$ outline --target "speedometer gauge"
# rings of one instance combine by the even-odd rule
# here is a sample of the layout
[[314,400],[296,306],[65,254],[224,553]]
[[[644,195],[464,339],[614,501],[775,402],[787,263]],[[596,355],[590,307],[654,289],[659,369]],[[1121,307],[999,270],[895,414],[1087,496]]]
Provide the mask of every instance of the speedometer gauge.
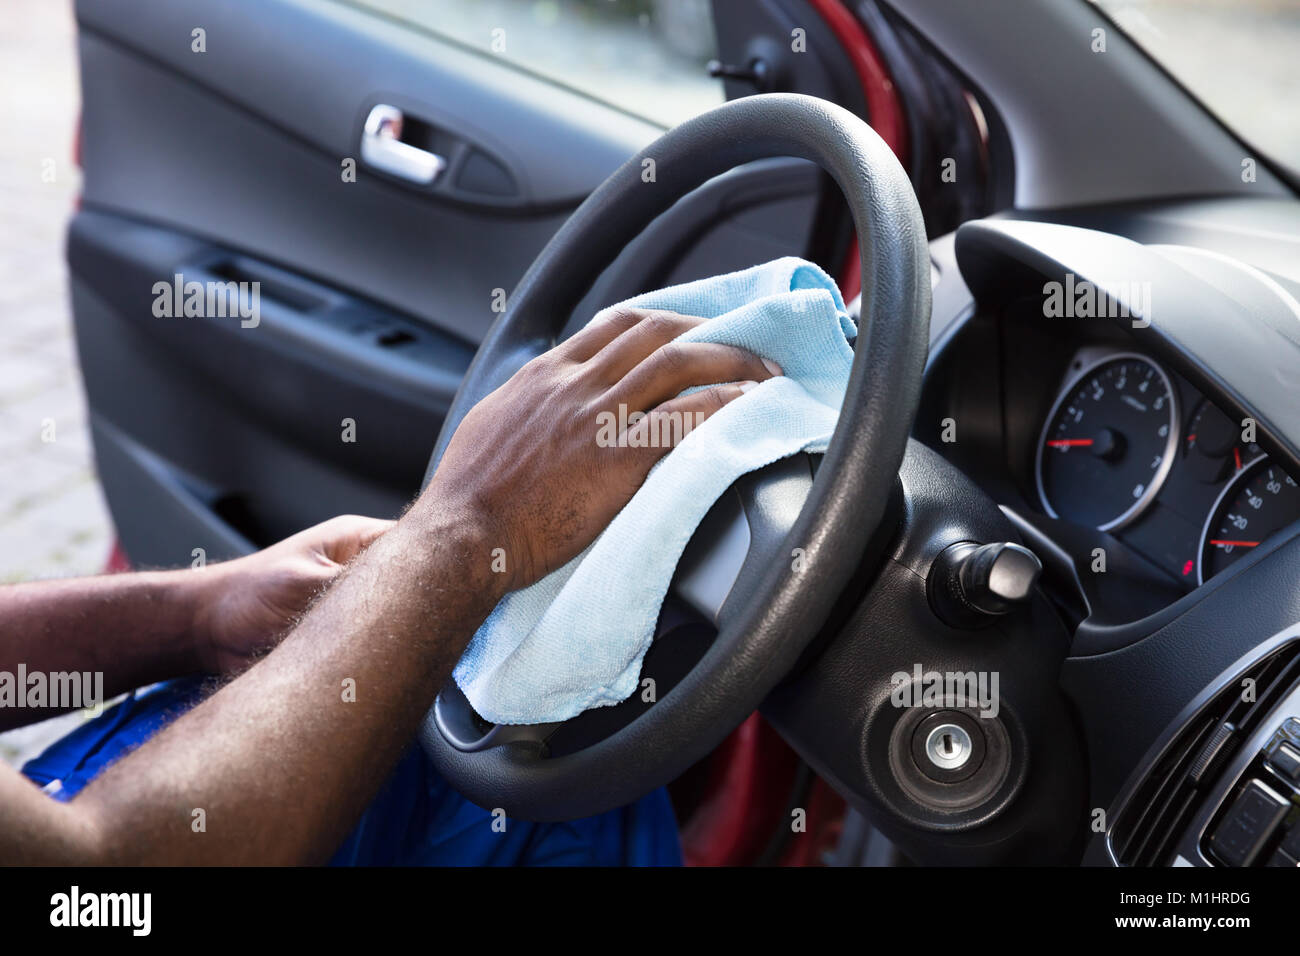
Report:
[[1107,357],[1080,370],[1067,382],[1047,418],[1037,451],[1037,482],[1043,505],[1048,514],[1103,530],[1117,529],[1137,517],[1153,500],[1171,468],[1177,446],[1178,413],[1176,396],[1167,374],[1150,359],[1132,352]]
[[1225,569],[1265,541],[1270,535],[1300,518],[1300,489],[1295,481],[1267,457],[1263,456],[1245,467],[1223,490],[1210,513],[1202,533],[1198,565],[1198,580],[1202,583]]

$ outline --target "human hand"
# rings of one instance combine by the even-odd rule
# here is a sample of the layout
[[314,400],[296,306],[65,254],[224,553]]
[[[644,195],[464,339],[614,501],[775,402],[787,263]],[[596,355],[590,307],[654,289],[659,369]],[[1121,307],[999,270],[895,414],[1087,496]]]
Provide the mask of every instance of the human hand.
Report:
[[[483,525],[482,542],[492,551],[504,551],[504,591],[525,587],[573,558],[594,539],[639,488],[651,467],[692,429],[760,381],[782,373],[778,366],[749,352],[722,344],[673,341],[706,319],[658,311],[610,310],[561,345],[535,358],[465,415],[416,508],[448,513]],[[712,386],[684,397],[679,393],[694,386]]]
[[293,627],[315,596],[336,578],[344,566],[395,523],[391,521],[347,514],[318,524],[254,554],[202,569],[199,603],[194,630],[198,661],[204,670],[217,674],[239,670],[263,651],[273,646]]

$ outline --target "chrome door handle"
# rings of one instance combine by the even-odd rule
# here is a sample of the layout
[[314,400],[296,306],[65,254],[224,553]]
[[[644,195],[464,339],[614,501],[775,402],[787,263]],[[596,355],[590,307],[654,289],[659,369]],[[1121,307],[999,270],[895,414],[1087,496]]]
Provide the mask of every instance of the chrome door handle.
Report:
[[361,157],[366,164],[389,174],[416,184],[428,185],[446,168],[447,162],[444,157],[400,140],[404,119],[401,109],[385,104],[379,104],[372,108],[364,126],[361,143]]

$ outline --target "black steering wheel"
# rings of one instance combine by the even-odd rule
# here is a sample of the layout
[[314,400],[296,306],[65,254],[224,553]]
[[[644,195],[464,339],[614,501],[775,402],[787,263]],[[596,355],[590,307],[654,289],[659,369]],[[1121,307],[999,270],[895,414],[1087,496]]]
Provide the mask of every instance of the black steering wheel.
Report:
[[[580,301],[612,258],[658,215],[706,181],[743,163],[786,155],[816,162],[835,179],[849,205],[859,240],[862,279],[861,320],[853,367],[837,428],[804,501],[771,560],[745,563],[745,599],[723,620],[716,638],[684,677],[635,719],[581,748],[556,756],[546,740],[555,727],[494,727],[481,721],[450,680],[421,726],[420,741],[439,772],[469,800],[523,819],[558,820],[596,814],[632,801],[678,775],[712,749],[759,705],[799,658],[825,621],[885,514],[919,401],[930,317],[930,267],[924,224],[909,179],[888,147],[859,117],[827,101],[791,93],[749,96],[720,106],[674,128],[615,171],[575,212],[535,260],[479,349],[446,418],[428,469],[431,476],[464,414],[532,357],[551,348]],[[696,540],[691,544],[706,565],[715,542]],[[644,159],[656,162],[655,182],[642,181]],[[749,496],[761,509],[761,492]],[[801,548],[801,562],[788,557]]]

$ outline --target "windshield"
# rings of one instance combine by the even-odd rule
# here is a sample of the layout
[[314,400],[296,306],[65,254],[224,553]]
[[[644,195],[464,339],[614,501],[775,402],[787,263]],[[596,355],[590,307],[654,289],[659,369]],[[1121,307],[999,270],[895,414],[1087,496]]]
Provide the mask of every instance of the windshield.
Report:
[[1183,84],[1243,140],[1294,172],[1300,167],[1300,0],[1090,0],[1133,40]]

